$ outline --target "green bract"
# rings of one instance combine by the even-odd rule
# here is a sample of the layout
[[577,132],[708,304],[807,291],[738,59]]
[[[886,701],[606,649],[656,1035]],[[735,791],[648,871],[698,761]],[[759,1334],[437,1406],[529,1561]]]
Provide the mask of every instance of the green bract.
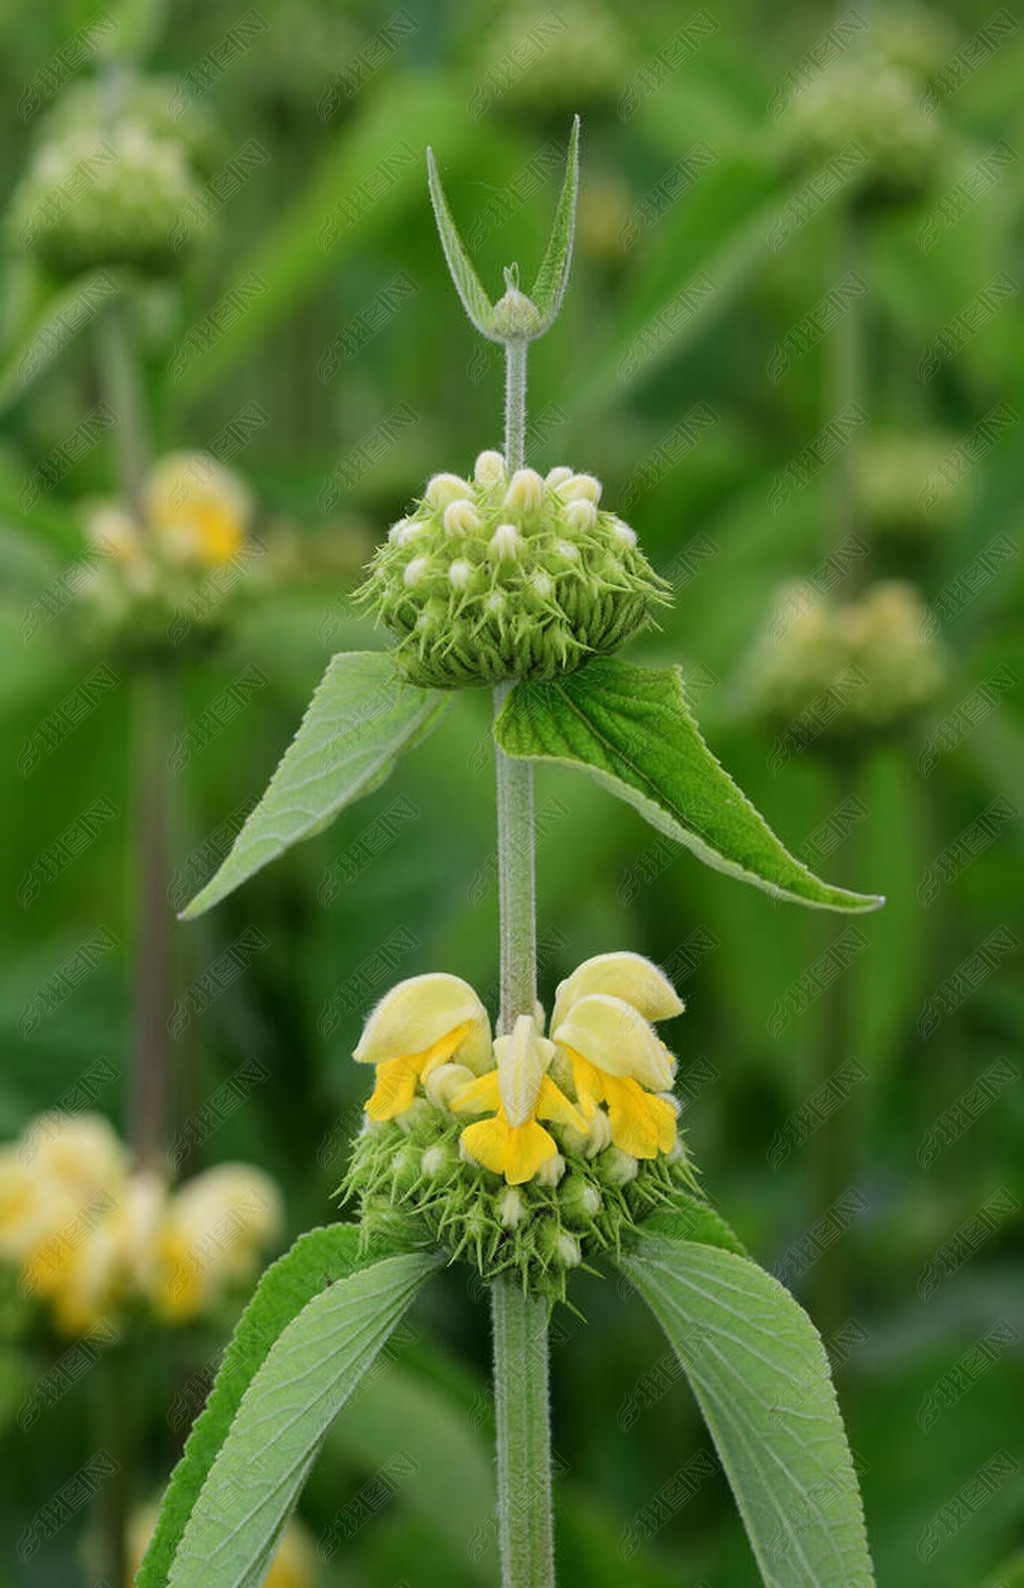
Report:
[[567,1272],[604,1252],[618,1253],[646,1213],[696,1188],[684,1149],[670,1163],[663,1159],[637,1160],[610,1144],[592,1156],[563,1140],[557,1181],[538,1177],[519,1185],[507,1185],[502,1178],[459,1156],[459,1135],[466,1123],[421,1099],[406,1119],[369,1126],[358,1139],[343,1188],[360,1201],[360,1223],[367,1239],[392,1238],[410,1223],[431,1245],[472,1264],[486,1281],[509,1273],[528,1291],[564,1300]]
[[616,650],[648,621],[651,604],[666,601],[665,586],[638,548],[635,532],[612,513],[599,509],[600,482],[561,466],[543,478],[530,468],[508,475],[501,454],[487,451],[478,457],[472,482],[452,474],[436,474],[410,515],[396,523],[378,552],[361,597],[396,637],[395,658],[406,678],[421,687],[447,689],[493,683],[516,676],[547,677],[580,667],[589,657]]

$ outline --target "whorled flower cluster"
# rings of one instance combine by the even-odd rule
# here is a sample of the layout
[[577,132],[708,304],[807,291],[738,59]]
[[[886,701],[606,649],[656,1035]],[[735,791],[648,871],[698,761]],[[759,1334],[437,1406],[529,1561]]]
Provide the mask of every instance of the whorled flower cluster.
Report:
[[210,169],[215,143],[206,114],[193,105],[175,107],[175,85],[157,80],[103,80],[83,84],[67,93],[44,120],[26,173],[12,197],[9,226],[17,245],[62,279],[93,268],[127,266],[150,275],[175,270],[194,234],[182,221]]
[[666,601],[667,588],[639,549],[635,532],[617,516],[600,508],[601,483],[592,476],[557,466],[544,477],[528,467],[508,475],[502,455],[488,450],[477,457],[472,481],[453,474],[435,474],[411,513],[394,525],[376,554],[360,599],[396,637],[395,658],[409,680],[421,686],[444,689],[491,684],[513,676],[547,677],[577,668],[592,656],[614,651],[649,621],[651,606]]
[[774,629],[751,658],[749,692],[755,710],[774,726],[788,727],[806,716],[814,717],[816,739],[825,744],[892,729],[911,719],[934,700],[946,676],[943,654],[933,636],[934,622],[916,587],[901,580],[879,581],[857,598],[843,604],[820,598],[805,585],[786,586],[778,596]]
[[[633,44],[611,7],[596,0],[583,4],[578,0],[564,1],[557,14],[559,25],[553,28],[545,5],[518,4],[502,9],[499,20],[486,37],[477,59],[478,88],[470,103],[471,112],[479,105],[482,112],[499,90],[507,102],[546,115],[594,111],[617,102],[622,94],[624,78],[632,63]],[[525,40],[543,38],[543,48],[531,51],[530,70],[508,72],[508,61],[517,59]]]
[[124,502],[104,501],[87,504],[82,515],[89,542],[88,575],[79,581],[77,610],[85,628],[105,644],[126,646],[136,653],[149,653],[208,638],[223,624],[227,607],[249,570],[245,549],[254,507],[250,492],[239,477],[206,453],[176,452],[158,459],[147,474],[143,494],[144,523],[137,523]]
[[853,167],[857,193],[869,201],[896,201],[914,198],[924,190],[932,177],[939,146],[940,124],[937,118],[925,119],[920,113],[921,85],[908,72],[866,53],[840,60],[814,81],[787,108],[783,139],[788,156],[808,167],[826,165],[853,145],[866,159],[861,167]]
[[24,1325],[34,1312],[61,1334],[77,1338],[104,1321],[120,1329],[134,1319],[178,1327],[210,1313],[252,1282],[261,1256],[282,1232],[282,1203],[276,1185],[262,1170],[241,1163],[222,1164],[194,1177],[172,1193],[158,1173],[131,1169],[126,1149],[104,1117],[88,1114],[69,1116],[58,1113],[37,1118],[17,1141],[0,1148],[0,1263],[9,1276],[8,1325]]
[[493,1039],[488,1014],[473,988],[456,976],[437,973],[410,978],[392,989],[370,1015],[353,1057],[376,1066],[376,1080],[344,1188],[361,1199],[363,1227],[369,1232],[397,1217],[422,1225],[435,1244],[474,1263],[485,1278],[513,1270],[531,1287],[562,1296],[567,1272],[597,1250],[618,1248],[625,1233],[650,1206],[694,1179],[677,1129],[678,1104],[672,1091],[676,1062],[653,1027],[684,1008],[665,975],[640,955],[624,952],[592,957],[559,985],[547,1035],[542,1009],[519,1017],[512,1031]]

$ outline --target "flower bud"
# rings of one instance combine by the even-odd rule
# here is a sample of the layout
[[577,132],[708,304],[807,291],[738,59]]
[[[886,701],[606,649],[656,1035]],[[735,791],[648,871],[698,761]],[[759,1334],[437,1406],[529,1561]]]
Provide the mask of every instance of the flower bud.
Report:
[[515,1229],[523,1220],[527,1214],[525,1199],[519,1188],[515,1186],[509,1186],[498,1196],[497,1207],[499,1216],[503,1229]]
[[458,499],[469,499],[472,494],[472,489],[468,482],[451,473],[441,473],[432,477],[428,483],[425,494],[425,499],[432,507],[442,509]]
[[511,512],[526,515],[539,512],[544,500],[544,482],[539,474],[533,469],[523,468],[514,472],[505,496],[503,505]]
[[563,1229],[555,1219],[543,1221],[538,1234],[538,1252],[542,1260],[550,1264],[568,1268],[578,1267],[581,1261],[581,1250],[579,1242],[574,1235]]
[[538,1184],[545,1187],[552,1188],[557,1186],[565,1173],[566,1165],[565,1158],[561,1154],[557,1154],[545,1162],[537,1172],[536,1179]]
[[443,516],[444,527],[449,535],[462,535],[471,534],[479,530],[481,523],[480,517],[472,503],[468,499],[460,498],[450,503],[445,509]]
[[597,521],[597,510],[593,502],[588,499],[573,499],[567,505],[565,511],[565,521],[575,532],[584,533],[594,528]]
[[507,472],[503,456],[498,452],[491,449],[479,453],[474,466],[474,481],[478,487],[488,490],[504,484],[507,478]]
[[563,466],[552,470],[545,481],[534,469],[518,469],[506,485],[505,465],[497,453],[485,452],[476,461],[473,484],[454,474],[437,474],[430,479],[422,502],[396,525],[378,550],[360,598],[395,635],[397,665],[413,683],[435,689],[490,684],[515,676],[549,677],[578,668],[591,656],[613,653],[649,621],[652,605],[666,601],[668,588],[652,571],[627,524],[599,508],[600,482]]
[[606,1184],[612,1187],[621,1189],[636,1178],[639,1170],[639,1162],[635,1157],[613,1146],[602,1152],[596,1160],[597,1171]]
[[572,474],[566,481],[558,486],[558,494],[566,502],[585,500],[595,505],[599,502],[602,490],[601,482],[591,475],[585,474]]
[[500,560],[515,560],[523,549],[524,543],[515,525],[511,524],[499,524],[492,535],[489,545],[489,553]]
[[565,1177],[559,1189],[559,1201],[566,1221],[575,1227],[588,1224],[601,1212],[602,1200],[599,1190],[579,1173],[572,1173]]

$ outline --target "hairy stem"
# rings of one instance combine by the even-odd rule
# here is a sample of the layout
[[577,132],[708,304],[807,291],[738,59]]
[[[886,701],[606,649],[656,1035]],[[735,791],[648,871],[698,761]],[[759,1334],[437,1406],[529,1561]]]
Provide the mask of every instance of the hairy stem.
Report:
[[[503,1588],[551,1588],[554,1582],[548,1371],[548,1305],[545,1299],[527,1295],[512,1281],[499,1277],[492,1286],[499,1531]],[[529,761],[509,758],[496,746],[500,948],[500,1031],[509,1032],[519,1016],[533,1013],[536,999],[535,847],[533,769]],[[510,473],[524,464],[526,424],[526,341],[507,343],[505,461]],[[495,712],[499,711],[513,683],[506,680],[495,689]]]
[[510,474],[524,466],[526,446],[526,376],[528,341],[524,338],[516,338],[505,343],[506,360],[505,413],[505,458],[507,468]]
[[513,1279],[499,1278],[492,1284],[492,1305],[498,1470],[498,1518],[503,1588],[553,1588],[554,1575],[548,1368],[548,1303],[544,1298],[526,1295]]
[[[495,749],[496,767],[500,944],[500,998],[499,1031],[509,1032],[520,1014],[533,1014],[536,997],[535,855],[533,770],[531,762],[509,758],[497,745]],[[494,690],[495,712],[499,711],[512,685],[505,681]]]

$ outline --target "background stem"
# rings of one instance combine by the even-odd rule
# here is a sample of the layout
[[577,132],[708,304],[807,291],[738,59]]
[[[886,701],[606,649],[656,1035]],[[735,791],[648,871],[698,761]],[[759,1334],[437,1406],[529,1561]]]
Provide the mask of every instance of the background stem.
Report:
[[[137,1166],[155,1166],[167,1142],[169,1044],[168,1021],[171,999],[169,873],[170,788],[167,762],[173,687],[167,670],[158,661],[141,664],[135,677],[133,739],[135,790],[135,1023],[134,1056],[129,1085],[129,1136]],[[150,459],[146,404],[129,298],[122,293],[109,307],[99,324],[99,370],[107,401],[118,419],[114,427],[119,491],[141,536],[148,534],[144,487]]]
[[514,1280],[499,1277],[491,1284],[498,1471],[498,1524],[504,1588],[552,1588],[554,1577],[548,1366],[548,1303],[545,1298],[524,1294]]
[[119,490],[139,530],[146,532],[144,488],[150,457],[150,451],[145,400],[131,315],[132,307],[123,290],[109,305],[98,326],[100,376],[106,399],[116,417],[113,434],[117,457]]

